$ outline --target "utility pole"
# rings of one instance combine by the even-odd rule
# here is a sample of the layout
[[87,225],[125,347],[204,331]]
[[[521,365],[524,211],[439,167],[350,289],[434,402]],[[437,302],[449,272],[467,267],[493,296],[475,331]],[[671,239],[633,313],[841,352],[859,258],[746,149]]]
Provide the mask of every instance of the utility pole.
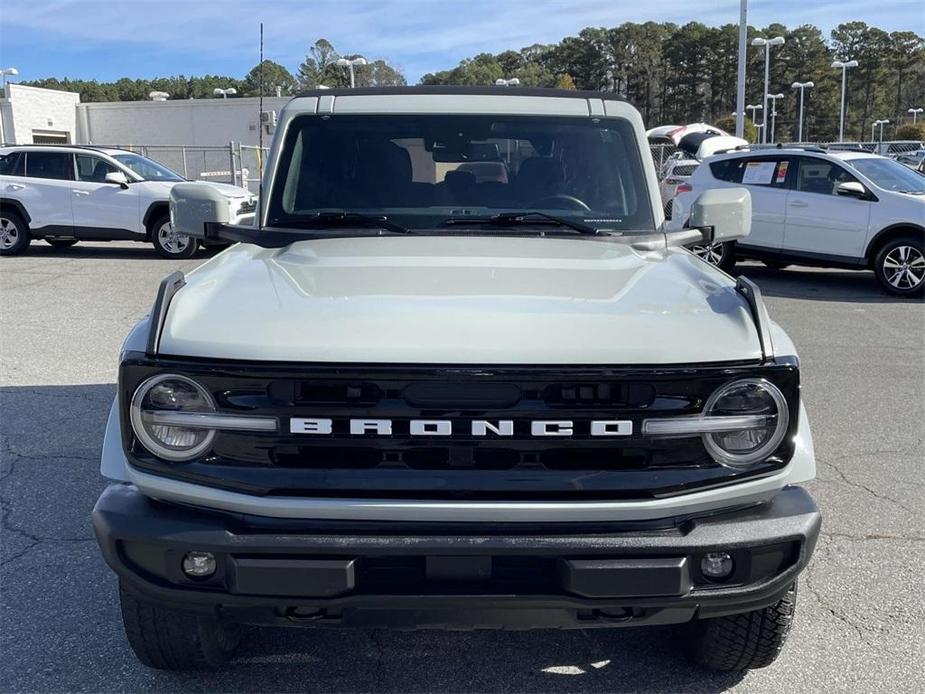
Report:
[[745,100],[745,88],[747,44],[747,0],[740,0],[739,36],[738,45],[737,83],[736,100],[736,121],[735,136],[744,138]]

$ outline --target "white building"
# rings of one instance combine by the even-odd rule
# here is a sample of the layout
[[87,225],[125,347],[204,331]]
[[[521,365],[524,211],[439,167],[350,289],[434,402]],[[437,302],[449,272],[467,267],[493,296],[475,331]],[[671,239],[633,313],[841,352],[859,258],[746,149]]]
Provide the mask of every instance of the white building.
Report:
[[77,143],[77,109],[80,99],[77,93],[31,87],[7,82],[4,98],[0,98],[0,143],[20,144]]

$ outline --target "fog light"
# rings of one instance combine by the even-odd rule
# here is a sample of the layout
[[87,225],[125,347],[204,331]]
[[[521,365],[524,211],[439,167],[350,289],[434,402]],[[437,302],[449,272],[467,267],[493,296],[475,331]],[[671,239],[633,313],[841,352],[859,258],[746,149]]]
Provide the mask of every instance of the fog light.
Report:
[[182,564],[183,571],[188,577],[201,578],[212,575],[216,569],[216,561],[214,556],[211,552],[197,551],[191,551],[184,556]]
[[714,580],[721,580],[726,578],[731,575],[734,567],[734,563],[732,558],[727,552],[712,552],[706,554],[702,559],[700,565],[702,574],[709,579]]

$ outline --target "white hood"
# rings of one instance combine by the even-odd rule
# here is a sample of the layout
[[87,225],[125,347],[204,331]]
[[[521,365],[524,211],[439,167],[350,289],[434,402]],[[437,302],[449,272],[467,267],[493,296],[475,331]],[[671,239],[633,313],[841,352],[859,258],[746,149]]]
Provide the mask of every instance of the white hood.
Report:
[[642,255],[622,243],[585,239],[418,236],[352,238],[303,241],[277,251],[239,244],[194,271],[171,303],[159,347],[167,355],[271,361],[472,364],[634,364],[709,362],[760,358],[760,346],[749,311],[730,278],[682,249]]

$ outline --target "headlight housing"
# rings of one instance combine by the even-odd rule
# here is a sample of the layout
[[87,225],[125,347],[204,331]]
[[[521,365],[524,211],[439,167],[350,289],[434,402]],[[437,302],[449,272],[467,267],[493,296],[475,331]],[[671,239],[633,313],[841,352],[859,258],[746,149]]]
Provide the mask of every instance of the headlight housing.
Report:
[[788,429],[789,411],[785,397],[774,384],[764,379],[753,378],[733,381],[717,389],[706,402],[703,413],[704,418],[728,418],[729,422],[749,422],[748,426],[740,425],[725,431],[714,431],[702,434],[702,439],[706,449],[717,462],[732,468],[746,468],[767,458],[782,442]]
[[174,462],[186,461],[200,456],[209,449],[215,436],[215,429],[179,426],[175,423],[167,423],[171,413],[194,413],[206,415],[215,412],[216,406],[210,393],[201,385],[188,377],[172,374],[162,374],[149,378],[139,385],[133,396],[130,408],[130,418],[133,431],[143,446],[155,456]]

